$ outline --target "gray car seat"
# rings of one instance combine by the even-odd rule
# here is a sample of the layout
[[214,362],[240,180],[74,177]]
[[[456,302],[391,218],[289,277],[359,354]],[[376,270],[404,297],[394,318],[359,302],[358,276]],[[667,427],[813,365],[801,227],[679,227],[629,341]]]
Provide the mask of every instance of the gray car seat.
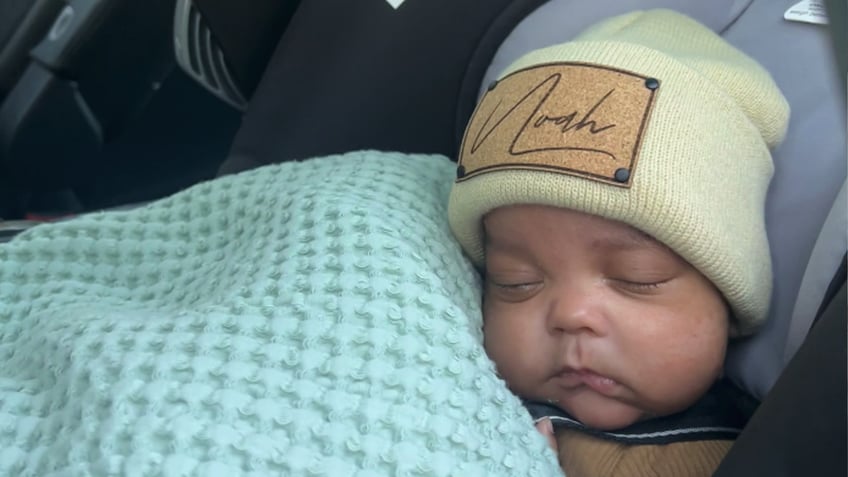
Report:
[[[772,74],[792,106],[788,138],[774,154],[775,175],[767,201],[767,226],[776,277],[769,321],[755,337],[731,344],[726,370],[731,379],[765,402],[716,475],[845,475],[845,277],[846,229],[846,129],[843,74],[839,74],[826,25],[788,20],[784,16],[798,1],[734,0],[631,0],[587,3],[570,0],[551,0],[522,21],[500,47],[481,84],[480,95],[488,84],[515,59],[533,49],[569,40],[585,27],[605,17],[637,9],[668,7],[693,16],[763,64]],[[808,337],[809,330],[832,302],[831,315]]]

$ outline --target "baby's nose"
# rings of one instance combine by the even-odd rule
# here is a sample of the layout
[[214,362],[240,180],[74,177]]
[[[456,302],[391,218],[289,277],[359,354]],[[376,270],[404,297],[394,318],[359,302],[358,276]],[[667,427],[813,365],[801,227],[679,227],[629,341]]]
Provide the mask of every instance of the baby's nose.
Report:
[[564,286],[557,290],[550,303],[547,319],[549,331],[557,333],[588,333],[594,335],[602,335],[606,333],[606,320],[604,314],[604,300],[599,291],[590,286],[575,286]]

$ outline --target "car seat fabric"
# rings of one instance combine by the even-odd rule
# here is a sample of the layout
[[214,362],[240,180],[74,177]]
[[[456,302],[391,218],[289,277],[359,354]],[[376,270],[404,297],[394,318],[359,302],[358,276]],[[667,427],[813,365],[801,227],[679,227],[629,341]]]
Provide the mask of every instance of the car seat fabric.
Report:
[[511,32],[496,52],[479,88],[478,95],[482,96],[486,87],[500,75],[513,62],[530,51],[543,47],[569,41],[584,29],[606,18],[638,10],[658,8],[668,8],[687,15],[715,31],[721,31],[733,22],[746,8],[750,0],[715,0],[711,2],[692,0],[621,0],[614,2],[582,2],[578,0],[550,0],[521,21]]
[[[792,106],[792,115],[786,140],[774,154],[775,174],[767,200],[766,217],[775,273],[775,279],[770,318],[762,332],[747,342],[733,347],[729,356],[728,372],[733,378],[746,384],[754,393],[762,397],[769,390],[787,363],[783,354],[788,329],[800,286],[812,251],[827,216],[846,177],[846,133],[844,87],[841,83],[827,30],[825,26],[785,21],[781,14],[795,2],[790,1],[776,2],[757,0],[724,35],[728,40],[750,54],[770,71]],[[845,229],[822,239],[836,243],[843,252],[833,257],[832,268],[818,271],[831,279],[846,248]],[[819,305],[815,304],[808,312],[814,316]]]
[[[476,101],[476,90],[496,48],[514,25],[545,0],[406,0],[396,10],[385,0],[356,1],[314,0],[301,3],[290,21],[250,102],[241,127],[234,140],[229,157],[220,167],[219,175],[241,171],[260,165],[366,148],[421,153],[437,153],[455,157],[455,121],[466,123]],[[457,110],[467,112],[465,117],[457,117]]]
[[482,347],[479,279],[449,231],[445,208],[455,165],[445,157],[355,151],[349,154],[270,166],[204,183],[139,209],[96,214],[31,229],[0,247],[0,476],[114,475],[327,475],[397,475],[528,476],[561,475],[558,463],[518,398],[509,392]]
[[[846,148],[845,113],[841,90],[827,30],[824,26],[786,21],[782,14],[797,1],[733,0],[702,2],[691,0],[638,0],[588,3],[569,0],[551,0],[521,22],[501,45],[480,86],[480,92],[510,63],[525,53],[541,47],[570,40],[584,28],[605,17],[636,9],[668,7],[689,15],[718,32],[730,42],[763,64],[771,73],[790,103],[792,110],[788,134],[782,146],[774,152],[775,174],[767,201],[766,220],[771,248],[775,281],[769,320],[760,332],[752,338],[731,345],[727,366],[728,375],[756,397],[762,398],[772,386],[787,361],[784,357],[788,331],[798,294],[811,252],[846,174],[845,152]],[[821,239],[829,243],[828,250],[843,250],[839,255],[833,257],[832,266],[809,272],[821,275],[814,280],[829,282],[846,248],[845,229]],[[809,313],[816,315],[816,304]]]

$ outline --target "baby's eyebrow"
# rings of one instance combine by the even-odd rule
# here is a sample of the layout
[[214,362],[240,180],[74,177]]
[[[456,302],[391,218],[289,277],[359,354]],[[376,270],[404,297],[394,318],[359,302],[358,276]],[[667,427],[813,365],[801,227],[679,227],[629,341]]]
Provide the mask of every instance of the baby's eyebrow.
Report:
[[509,237],[499,237],[484,230],[483,237],[483,244],[485,248],[487,257],[492,253],[496,251],[499,253],[514,255],[518,255],[526,253],[522,244],[523,242],[513,240]]

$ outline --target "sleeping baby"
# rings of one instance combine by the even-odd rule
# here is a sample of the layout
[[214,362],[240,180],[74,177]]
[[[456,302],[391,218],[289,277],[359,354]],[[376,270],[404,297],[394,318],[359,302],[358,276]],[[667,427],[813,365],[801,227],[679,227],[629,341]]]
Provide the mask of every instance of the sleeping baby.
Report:
[[766,317],[772,283],[769,251],[764,224],[764,200],[773,170],[770,152],[784,137],[789,113],[787,102],[764,68],[694,20],[666,9],[629,14],[602,21],[571,42],[531,52],[512,65],[486,92],[466,129],[449,204],[449,220],[455,237],[486,276],[483,304],[485,348],[508,387],[524,401],[570,477],[605,475],[711,476],[750,414],[750,398],[721,377],[728,340],[753,333]]

